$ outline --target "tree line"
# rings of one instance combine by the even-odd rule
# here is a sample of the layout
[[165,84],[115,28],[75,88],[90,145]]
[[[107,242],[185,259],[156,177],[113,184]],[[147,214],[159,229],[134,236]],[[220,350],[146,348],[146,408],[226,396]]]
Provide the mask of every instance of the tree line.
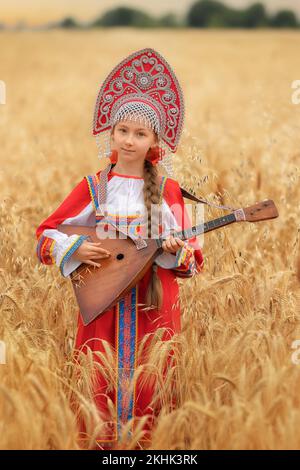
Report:
[[[268,14],[263,4],[259,2],[253,4],[243,9],[238,9],[226,6],[221,2],[214,0],[201,0],[194,3],[183,17],[179,17],[173,13],[169,13],[157,18],[139,9],[127,7],[119,7],[111,9],[88,23],[81,23],[69,16],[58,22],[52,23],[44,26],[44,28],[79,28],[83,29],[127,26],[139,28],[156,28],[160,27],[177,28],[182,28],[186,27],[195,28],[300,28],[300,23],[297,17],[293,11],[286,9],[280,10],[273,14]],[[0,27],[4,28],[6,26],[2,23]]]

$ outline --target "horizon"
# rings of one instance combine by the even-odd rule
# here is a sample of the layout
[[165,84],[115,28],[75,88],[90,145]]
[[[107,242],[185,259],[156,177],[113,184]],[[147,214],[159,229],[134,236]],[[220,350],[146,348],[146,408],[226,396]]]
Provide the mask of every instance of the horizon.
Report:
[[[120,1],[116,0],[74,0],[56,0],[48,1],[44,0],[42,7],[39,0],[10,0],[9,4],[1,5],[1,11],[0,22],[8,26],[12,26],[20,23],[24,23],[28,26],[37,26],[61,20],[66,17],[70,16],[79,22],[88,22],[100,16],[108,10],[118,7],[125,6],[140,9],[154,16],[160,16],[167,13],[173,13],[179,16],[184,15],[195,0],[165,0],[162,4],[160,0],[152,0],[151,4],[137,0]],[[294,11],[300,20],[300,1],[297,5],[294,0],[261,0],[269,14],[271,14],[281,9],[288,9]],[[221,2],[238,10],[257,2],[249,0],[225,0]]]

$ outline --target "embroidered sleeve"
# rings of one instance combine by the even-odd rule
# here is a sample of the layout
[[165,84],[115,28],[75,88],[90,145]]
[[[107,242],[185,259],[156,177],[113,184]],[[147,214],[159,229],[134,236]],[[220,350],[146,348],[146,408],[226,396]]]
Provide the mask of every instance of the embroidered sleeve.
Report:
[[44,230],[38,241],[37,248],[37,256],[40,262],[47,265],[56,264],[59,268],[61,273],[64,277],[68,277],[72,272],[80,266],[82,262],[73,258],[72,255],[83,242],[88,237],[80,235],[75,235],[68,236],[58,230],[52,229]]
[[176,254],[169,253],[165,252],[163,254],[163,258],[160,256],[155,260],[156,264],[166,269],[172,269],[176,276],[181,277],[191,277],[196,274],[200,272],[201,268],[198,264],[195,258],[194,253],[194,248],[189,245],[186,241],[185,245],[178,250]]
[[173,270],[177,277],[191,277],[199,272],[198,271],[194,254],[194,248],[190,246],[186,241],[185,245],[178,250],[176,254],[175,263]]
[[71,257],[87,237],[83,235],[73,234],[70,236],[59,231],[56,227],[61,224],[95,226],[95,214],[90,196],[86,178],[84,178],[67,197],[54,213],[50,215],[47,219],[40,224],[36,231],[37,242],[36,253],[39,261],[44,264],[48,265],[52,265],[56,264],[59,268],[62,275],[66,278],[83,263]]

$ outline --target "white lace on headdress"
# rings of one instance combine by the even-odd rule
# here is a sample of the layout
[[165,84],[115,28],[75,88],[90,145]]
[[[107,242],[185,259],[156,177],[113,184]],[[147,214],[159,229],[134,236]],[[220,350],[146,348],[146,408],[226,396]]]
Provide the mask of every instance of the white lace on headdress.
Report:
[[145,126],[151,128],[159,136],[161,128],[158,116],[154,109],[149,106],[145,103],[140,102],[136,101],[132,101],[122,105],[116,113],[114,117],[113,115],[110,122],[113,127],[117,122],[128,120],[126,119],[144,123]]
[[153,108],[145,103],[137,101],[132,101],[124,104],[118,109],[114,115],[112,115],[110,121],[111,129],[96,135],[96,141],[99,152],[98,153],[98,157],[99,159],[111,156],[110,138],[113,126],[117,124],[118,122],[128,120],[136,122],[140,122],[145,125],[145,127],[152,129],[157,135],[158,139],[158,145],[166,152],[158,164],[164,168],[170,177],[173,177],[174,172],[173,169],[173,159],[172,154],[168,146],[160,139],[161,127],[159,117]]

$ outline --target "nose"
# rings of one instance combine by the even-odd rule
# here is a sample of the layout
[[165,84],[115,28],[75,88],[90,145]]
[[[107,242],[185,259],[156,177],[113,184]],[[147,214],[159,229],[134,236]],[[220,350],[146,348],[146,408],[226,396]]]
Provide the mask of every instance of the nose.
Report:
[[127,134],[125,141],[127,145],[132,145],[132,136],[131,134]]

